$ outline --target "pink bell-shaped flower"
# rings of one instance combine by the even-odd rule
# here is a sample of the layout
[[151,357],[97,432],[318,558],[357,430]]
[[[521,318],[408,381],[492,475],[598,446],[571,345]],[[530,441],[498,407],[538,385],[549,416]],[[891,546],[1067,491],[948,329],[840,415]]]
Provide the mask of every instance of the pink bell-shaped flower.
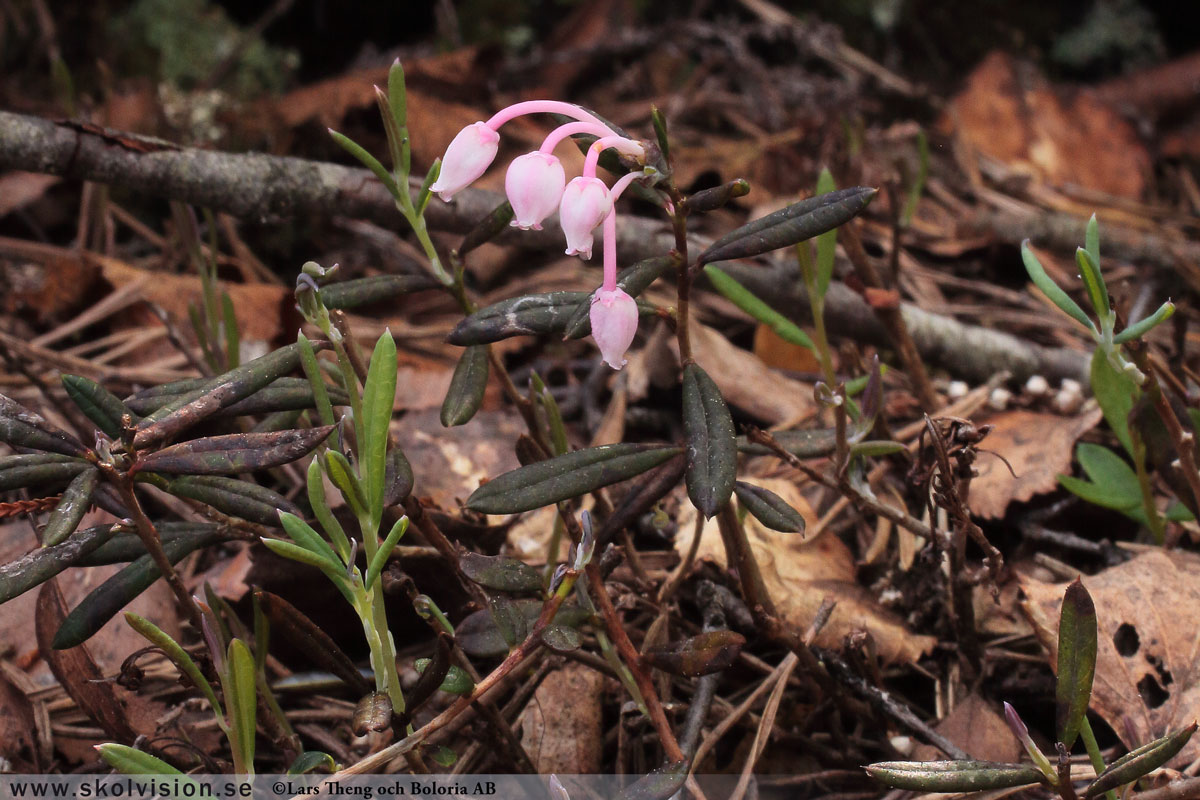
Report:
[[565,171],[558,158],[552,154],[536,151],[520,156],[512,161],[506,174],[505,189],[514,213],[513,226],[525,230],[542,230],[541,222],[558,208],[565,187]]
[[590,259],[593,246],[593,231],[612,210],[612,202],[609,191],[603,181],[594,177],[581,176],[575,178],[567,184],[563,192],[559,210],[560,224],[566,236],[567,247],[565,252],[568,256],[578,254],[585,259]]
[[610,290],[598,289],[593,297],[589,313],[593,337],[605,362],[614,369],[620,370],[626,363],[625,354],[631,344],[636,333],[638,322],[638,310],[635,300],[620,287]]
[[449,145],[442,160],[439,176],[430,189],[446,201],[483,175],[494,159],[498,151],[499,134],[484,122],[476,122],[460,131]]

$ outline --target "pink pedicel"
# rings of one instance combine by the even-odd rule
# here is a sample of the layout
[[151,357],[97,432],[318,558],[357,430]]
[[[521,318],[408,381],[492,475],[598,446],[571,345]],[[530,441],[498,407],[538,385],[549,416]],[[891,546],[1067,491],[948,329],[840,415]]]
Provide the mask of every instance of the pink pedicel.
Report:
[[430,189],[448,202],[455,194],[468,186],[483,175],[494,159],[498,151],[499,134],[484,122],[477,122],[460,131],[448,147],[443,158],[438,179]]
[[565,235],[567,246],[565,251],[567,255],[579,255],[585,259],[590,259],[593,247],[593,230],[612,212],[612,201],[607,187],[599,178],[579,176],[571,180],[563,191],[559,211],[559,221]]
[[565,181],[565,171],[558,159],[550,153],[532,152],[512,160],[506,175],[505,190],[515,216],[510,225],[526,230],[542,230],[541,222],[557,210],[564,191]]
[[619,370],[626,364],[625,354],[632,343],[637,330],[638,320],[638,308],[633,298],[620,288],[608,289],[601,288],[594,294],[590,308],[590,319],[593,337],[605,362],[614,369]]

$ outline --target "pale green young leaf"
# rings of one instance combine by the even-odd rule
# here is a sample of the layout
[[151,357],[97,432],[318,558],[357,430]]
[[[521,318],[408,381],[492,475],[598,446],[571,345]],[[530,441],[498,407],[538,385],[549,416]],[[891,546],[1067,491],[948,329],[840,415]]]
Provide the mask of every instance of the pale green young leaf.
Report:
[[371,559],[364,582],[365,589],[370,590],[394,549],[408,528],[409,520],[408,516],[401,516],[394,524],[379,548]]
[[1032,282],[1058,307],[1073,318],[1080,322],[1098,336],[1096,326],[1077,303],[1051,279],[1029,246],[1028,239],[1021,244],[1021,255],[1028,274]]
[[378,340],[373,351],[363,392],[363,429],[365,441],[358,443],[361,456],[360,468],[365,486],[368,506],[372,519],[377,521],[382,515],[389,430],[395,398],[397,375],[396,347],[389,330],[385,330]]
[[[837,229],[835,228],[816,236],[816,283],[819,294],[823,297],[827,290],[832,276],[835,260]],[[823,168],[818,178],[816,189],[816,195],[827,194],[836,190],[836,184],[828,168]]]

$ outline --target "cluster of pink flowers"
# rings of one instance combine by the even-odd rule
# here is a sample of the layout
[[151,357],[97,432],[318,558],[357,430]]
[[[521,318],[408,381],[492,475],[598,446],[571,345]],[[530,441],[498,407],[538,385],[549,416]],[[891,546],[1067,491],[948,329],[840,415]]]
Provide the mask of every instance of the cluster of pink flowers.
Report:
[[[549,100],[521,102],[503,109],[486,122],[476,122],[460,131],[445,151],[438,179],[431,188],[446,202],[488,170],[498,151],[500,127],[515,117],[535,113],[554,113],[578,120],[561,126],[548,135],[538,150],[513,159],[506,174],[505,189],[514,213],[513,227],[541,230],[541,222],[557,210],[566,239],[566,254],[591,258],[596,227],[603,230],[603,284],[592,297],[590,316],[593,336],[605,361],[616,370],[626,363],[624,356],[637,331],[638,312],[635,300],[616,284],[616,234],[614,204],[626,187],[640,175],[634,171],[620,178],[610,190],[595,174],[600,154],[609,147],[637,159],[645,158],[641,144],[616,133],[599,119],[572,104]],[[563,166],[553,152],[560,142],[575,134],[590,134],[598,137],[587,152],[583,174],[567,182]]]

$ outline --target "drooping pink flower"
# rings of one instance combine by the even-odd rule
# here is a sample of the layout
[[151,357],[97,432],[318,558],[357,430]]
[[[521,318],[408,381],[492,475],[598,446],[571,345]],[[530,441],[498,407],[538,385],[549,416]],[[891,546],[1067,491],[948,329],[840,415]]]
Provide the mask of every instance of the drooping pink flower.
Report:
[[638,310],[635,300],[620,287],[612,289],[599,288],[593,296],[589,314],[593,337],[605,362],[614,369],[620,370],[626,363],[625,354],[632,342],[637,330],[638,320]]
[[565,252],[568,256],[578,254],[585,259],[590,259],[593,247],[593,230],[612,212],[612,201],[608,189],[602,180],[594,177],[580,176],[571,180],[564,189],[559,207],[560,223],[565,235],[567,246]]
[[483,175],[494,159],[498,151],[499,134],[484,122],[477,122],[462,129],[448,147],[442,161],[440,173],[431,190],[439,195],[443,201],[449,201],[454,195]]
[[512,160],[506,175],[505,190],[514,212],[513,226],[526,230],[531,229],[540,230],[542,221],[558,208],[565,187],[565,171],[558,158],[549,153],[531,152]]

